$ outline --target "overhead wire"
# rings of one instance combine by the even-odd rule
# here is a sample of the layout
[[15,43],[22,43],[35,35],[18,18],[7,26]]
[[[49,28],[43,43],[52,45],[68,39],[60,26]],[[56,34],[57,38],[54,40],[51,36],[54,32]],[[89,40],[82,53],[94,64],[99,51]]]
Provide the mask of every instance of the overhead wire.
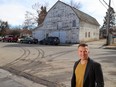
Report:
[[112,4],[115,12],[116,12],[116,6],[113,0],[112,0]]
[[107,7],[100,1],[102,0],[99,0],[102,5],[107,9]]
[[106,5],[109,6],[104,0],[103,0]]

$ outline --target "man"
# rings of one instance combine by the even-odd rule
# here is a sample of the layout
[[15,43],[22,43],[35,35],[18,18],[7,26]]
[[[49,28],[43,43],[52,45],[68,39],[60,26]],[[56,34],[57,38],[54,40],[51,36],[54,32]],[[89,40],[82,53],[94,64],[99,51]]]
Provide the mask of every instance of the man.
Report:
[[71,81],[71,87],[104,87],[104,82],[103,75],[101,67],[102,66],[98,63],[89,58],[89,49],[87,44],[79,44],[78,49],[78,55],[80,59],[81,60],[76,61],[73,68],[73,73]]

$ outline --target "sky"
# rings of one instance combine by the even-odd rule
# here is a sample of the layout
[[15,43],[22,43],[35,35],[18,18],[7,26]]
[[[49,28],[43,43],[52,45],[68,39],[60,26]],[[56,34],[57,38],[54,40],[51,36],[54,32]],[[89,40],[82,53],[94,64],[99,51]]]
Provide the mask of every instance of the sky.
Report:
[[[7,21],[10,25],[14,26],[18,26],[23,24],[24,23],[26,11],[32,12],[32,13],[36,14],[36,9],[35,11],[32,7],[35,3],[39,3],[41,5],[45,5],[46,2],[48,6],[47,9],[48,11],[58,0],[0,0],[0,20],[5,21]],[[96,19],[99,23],[101,26],[103,23],[104,17],[106,14],[106,13],[108,6],[107,7],[106,3],[109,4],[109,0],[74,0],[72,1],[79,3],[77,2],[81,3],[81,7],[82,8],[78,9],[90,15]],[[116,0],[111,0],[111,5],[114,9],[116,12]],[[69,4],[71,0],[59,0],[61,1],[65,3]]]

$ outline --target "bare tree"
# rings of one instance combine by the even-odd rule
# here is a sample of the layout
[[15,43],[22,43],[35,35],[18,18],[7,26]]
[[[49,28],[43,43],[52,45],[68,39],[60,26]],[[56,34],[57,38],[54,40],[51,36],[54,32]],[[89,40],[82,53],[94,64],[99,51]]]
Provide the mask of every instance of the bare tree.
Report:
[[27,28],[32,28],[32,27],[37,25],[37,19],[36,15],[28,11],[27,10],[25,16],[24,27]]
[[[39,22],[41,21],[40,14],[41,12],[45,12],[43,13],[47,14],[46,8],[48,7],[48,3],[45,2],[45,5],[41,5],[40,3],[36,3],[33,5],[32,6],[32,10],[33,8],[36,12],[36,14],[32,13],[33,12],[26,11],[25,18],[24,27],[28,29],[31,28],[35,27],[33,26],[38,26],[43,22]],[[46,16],[45,14],[44,16]],[[44,19],[43,18],[43,20],[44,20]]]
[[0,20],[0,35],[4,36],[5,34],[6,36],[8,29],[9,31],[9,26],[8,22],[7,22]]
[[81,4],[80,2],[75,2],[74,0],[70,0],[70,5],[75,8],[78,9],[80,9],[82,5]]

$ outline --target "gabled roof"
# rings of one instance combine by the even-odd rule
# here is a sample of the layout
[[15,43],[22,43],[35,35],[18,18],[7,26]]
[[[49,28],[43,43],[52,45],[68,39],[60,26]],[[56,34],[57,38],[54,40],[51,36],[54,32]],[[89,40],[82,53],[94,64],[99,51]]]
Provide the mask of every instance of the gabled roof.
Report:
[[56,3],[60,2],[70,7],[70,9],[71,7],[73,11],[74,11],[81,21],[83,21],[96,25],[100,26],[100,25],[96,19],[89,15],[71,6],[63,2],[58,0]]
[[98,23],[96,19],[89,15],[77,9],[72,7],[72,8],[79,18],[81,20],[92,24],[100,26],[100,24]]
[[33,31],[37,30],[38,28],[43,26],[43,23],[41,24],[32,30]]

